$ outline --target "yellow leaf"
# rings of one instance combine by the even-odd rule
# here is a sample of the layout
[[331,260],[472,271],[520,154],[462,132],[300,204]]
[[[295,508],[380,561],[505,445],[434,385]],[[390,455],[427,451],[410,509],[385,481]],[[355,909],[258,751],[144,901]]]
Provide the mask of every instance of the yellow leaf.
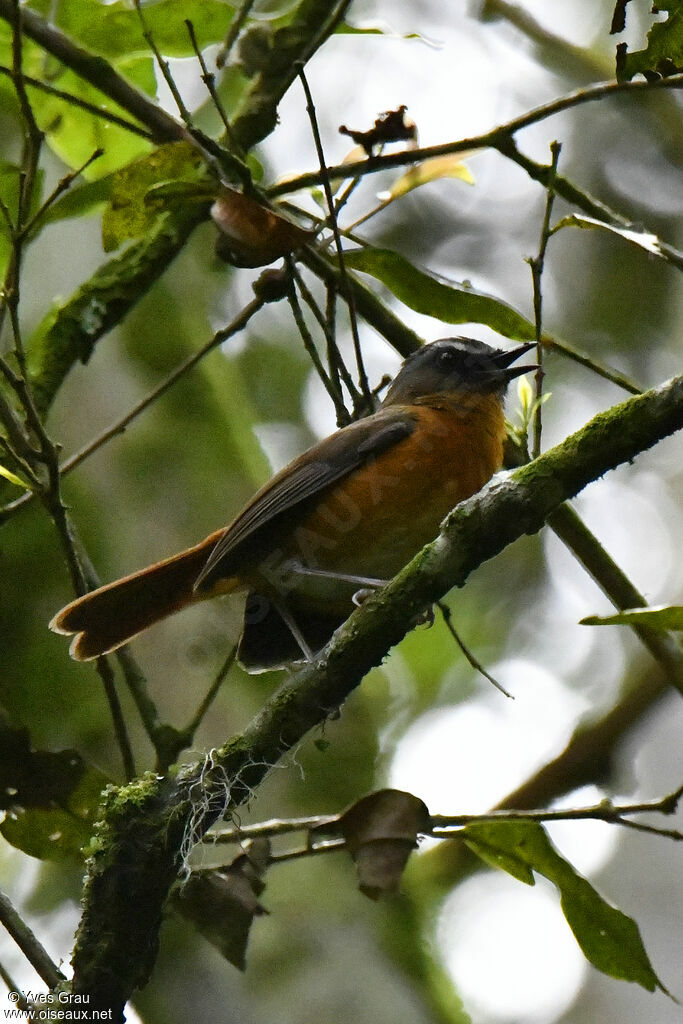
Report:
[[0,464],[0,475],[15,485],[20,487],[25,490],[29,490],[29,488],[23,480],[5,467]]
[[383,193],[378,197],[383,201],[389,202],[406,194],[410,191],[426,183],[443,178],[455,178],[472,185],[476,182],[464,160],[462,154],[450,154],[427,160],[410,168],[396,180],[389,191]]
[[525,375],[518,378],[518,383],[517,387],[522,413],[523,420],[526,422],[529,409],[533,400],[533,391],[527,376]]

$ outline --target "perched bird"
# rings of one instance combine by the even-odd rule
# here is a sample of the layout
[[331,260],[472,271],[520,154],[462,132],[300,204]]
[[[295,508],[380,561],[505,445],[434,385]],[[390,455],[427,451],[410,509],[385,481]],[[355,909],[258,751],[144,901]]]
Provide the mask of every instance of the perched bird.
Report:
[[534,367],[510,365],[534,345],[526,344],[505,352],[469,338],[448,338],[425,345],[406,359],[376,413],[342,428],[302,454],[261,488],[234,520],[193,547],[78,598],[60,611],[49,625],[56,632],[74,636],[69,653],[82,662],[113,651],[153,624],[193,603],[227,593],[246,592],[244,626],[237,657],[248,670],[259,671],[312,657],[350,613],[359,590],[384,584],[438,533],[439,523],[453,507],[479,490],[502,465],[505,431],[503,400],[509,380]]

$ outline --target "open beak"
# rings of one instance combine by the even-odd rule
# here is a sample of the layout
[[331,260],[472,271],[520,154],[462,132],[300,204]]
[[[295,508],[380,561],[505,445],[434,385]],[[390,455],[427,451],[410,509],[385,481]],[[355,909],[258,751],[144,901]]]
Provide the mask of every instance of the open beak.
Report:
[[507,350],[501,351],[494,356],[493,360],[497,366],[501,369],[503,378],[508,381],[527,372],[538,370],[538,364],[525,364],[521,366],[510,368],[510,364],[529,351],[536,348],[536,342],[531,342],[518,346],[511,350]]

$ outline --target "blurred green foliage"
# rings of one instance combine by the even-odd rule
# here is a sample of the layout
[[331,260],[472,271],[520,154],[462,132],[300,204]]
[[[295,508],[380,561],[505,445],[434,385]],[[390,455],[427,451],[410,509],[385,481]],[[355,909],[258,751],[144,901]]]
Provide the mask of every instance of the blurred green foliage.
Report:
[[[279,451],[264,452],[259,439],[268,432],[307,443],[315,437],[322,414],[311,384],[311,367],[285,301],[260,310],[244,333],[207,357],[126,430],[64,480],[64,496],[81,540],[103,581],[195,542],[230,519],[268,475]],[[147,1024],[200,1019],[351,1022],[359,1019],[462,1022],[467,1019],[442,965],[425,944],[438,906],[433,893],[419,906],[419,866],[411,868],[410,901],[396,897],[373,907],[357,892],[351,866],[332,856],[274,867],[262,900],[272,915],[255,923],[245,978],[238,975],[175,917],[167,921],[155,980],[134,1002]],[[533,335],[530,281],[524,261],[538,247],[544,192],[498,155],[488,154],[471,195],[461,199],[460,183],[438,182],[402,199],[366,227],[371,246],[348,262],[374,276],[408,307],[408,323],[432,337],[445,333],[438,321],[483,325],[519,339]],[[120,779],[120,761],[101,684],[91,667],[70,663],[63,640],[47,632],[46,622],[72,594],[54,527],[36,501],[3,522],[0,537],[0,647],[4,654],[0,700],[15,726],[27,726],[33,746],[50,752],[74,747],[101,777]],[[397,741],[426,710],[478,697],[485,685],[463,660],[438,615],[434,626],[416,628],[343,708],[272,772],[242,820],[334,812],[386,782]],[[66,377],[49,416],[50,432],[69,454],[119,418],[250,301],[254,273],[222,265],[214,256],[215,231],[200,225],[158,282],[140,293],[122,321]],[[602,232],[562,232],[551,241],[544,312],[546,329],[647,383],[667,375],[678,357],[674,335],[679,299],[673,268]],[[22,278],[21,311],[31,326],[84,282],[68,248],[77,245],[94,272],[106,257],[85,231],[64,244],[59,229],[99,212],[112,195],[112,174],[149,152],[151,144],[47,94],[29,93],[50,149],[38,190],[43,196],[101,145],[106,154],[91,167],[103,185],[78,184],[52,209],[53,226],[34,241]],[[604,107],[535,129],[530,146],[546,161],[548,140],[563,137],[563,173],[674,244],[676,231],[669,195],[672,167],[657,148],[664,133],[680,130],[662,92],[662,106]],[[535,625],[554,595],[540,537],[521,541],[450,599],[459,630],[487,667],[500,662],[526,643],[530,656],[551,658]],[[224,601],[163,624],[134,645],[162,719],[180,727],[194,711],[237,632],[237,613]],[[537,77],[521,88],[519,38],[502,24],[457,14],[461,42],[451,38],[441,4],[424,2],[411,16],[424,37],[446,36],[448,60],[465,60],[467,46],[482,47],[471,93],[481,91],[498,120],[574,86],[570,60],[544,66],[525,53],[522,68]],[[112,61],[116,70],[153,98],[158,84],[136,14],[129,4],[66,0],[55,7],[55,23],[75,40]],[[202,48],[225,39],[235,7],[222,2],[164,0],[144,7],[148,27],[166,57],[187,57],[192,51],[183,21],[191,18]],[[317,83],[318,112],[333,149],[337,125],[375,70],[355,47],[364,37],[346,33],[318,58],[328,68]],[[554,397],[544,408],[548,433],[559,436],[583,414],[618,400],[615,388],[553,355],[547,365]],[[235,667],[194,739],[199,751],[219,744],[252,718],[277,680],[273,675],[252,679]],[[434,54],[414,38],[384,52],[393,39],[369,38],[392,100],[418,105]],[[280,134],[257,152],[272,176],[316,166],[302,103],[287,97]],[[0,145],[0,197],[13,215],[21,146],[16,104],[8,78],[0,78],[0,116],[13,124]],[[32,43],[25,43],[25,70],[97,105],[110,102]],[[272,31],[286,31],[297,4],[277,7],[275,19],[251,25],[246,71],[256,79],[272,56]],[[605,60],[613,45],[606,35],[610,3],[602,3],[597,27],[586,29],[578,6],[573,21],[583,34],[586,58]],[[35,910],[50,910],[75,884],[49,866],[33,898]],[[139,771],[153,766],[153,755],[127,691],[120,689]],[[221,87],[232,111],[246,95],[245,69],[232,64]],[[364,326],[361,338],[380,379],[390,354]],[[112,246],[149,230],[154,219],[142,217],[131,231],[109,229]],[[590,660],[567,671],[565,683],[581,689],[593,672]],[[18,854],[2,865],[10,886],[27,864]],[[11,64],[9,29],[0,20],[0,63]],[[51,809],[48,833],[62,829],[64,809]],[[356,202],[373,206],[375,185],[365,183]],[[440,273],[474,283],[458,290],[438,279]],[[218,124],[202,97],[197,122]],[[438,142],[458,134],[444,113]],[[72,851],[87,837],[80,827],[67,837]],[[634,654],[623,678],[636,677],[640,663]],[[4,835],[26,850],[12,822]],[[466,106],[470,98],[457,89],[449,103]],[[340,337],[347,346],[344,309],[338,311]],[[0,256],[9,254],[8,233],[0,231]],[[504,54],[510,68],[499,75],[497,53]],[[48,16],[53,5],[34,3],[30,7]],[[677,469],[661,465],[666,486]],[[571,605],[564,624],[571,629],[577,617]],[[458,779],[453,779],[453,809],[458,808]],[[8,502],[17,496],[9,484],[1,491]],[[556,62],[557,47],[540,51]],[[574,212],[558,201],[557,216]]]

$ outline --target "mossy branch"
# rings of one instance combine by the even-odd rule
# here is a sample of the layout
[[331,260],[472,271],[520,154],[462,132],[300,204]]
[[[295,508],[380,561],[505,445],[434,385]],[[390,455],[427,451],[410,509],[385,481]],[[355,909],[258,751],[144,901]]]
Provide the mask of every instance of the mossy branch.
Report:
[[183,214],[174,213],[165,218],[148,236],[130,246],[120,255],[102,266],[65,303],[49,313],[30,340],[27,347],[29,373],[36,405],[41,415],[46,415],[64,380],[76,362],[88,362],[97,342],[124,318],[164,272],[185,244],[195,226],[206,215],[196,207]]
[[[64,305],[51,312],[27,346],[31,380],[40,414],[46,414],[66,375],[77,361],[87,361],[97,341],[119,323],[158,279],[185,244],[194,227],[207,216],[205,209],[196,205],[184,211],[171,211],[151,234],[99,268]],[[232,135],[245,151],[269,134],[276,122],[278,104],[297,73],[298,62],[306,62],[336,28],[351,0],[339,0],[330,6],[329,0],[303,0],[286,28],[275,31],[266,49],[263,67],[251,80],[232,126]],[[148,127],[157,141],[188,139],[188,130],[127,82],[105,59],[89,53],[30,10],[24,9],[22,23],[24,33]],[[10,20],[13,5],[9,0],[0,0],[0,18]]]
[[[172,779],[153,776],[111,793],[89,865],[84,895],[84,910],[73,958],[75,992],[89,994],[91,1008],[112,1008],[115,1020],[121,1020],[126,999],[148,978],[153,966],[164,903],[190,849],[217,819],[248,799],[278,759],[339,707],[367,673],[410,628],[415,616],[454,585],[461,586],[472,571],[523,534],[536,532],[557,508],[610,469],[629,460],[683,426],[683,375],[600,414],[564,442],[521,469],[494,479],[485,489],[450,513],[439,534],[390,585],[354,613],[317,659],[290,679],[277,691],[243,733]],[[683,689],[680,663],[671,680]]]

